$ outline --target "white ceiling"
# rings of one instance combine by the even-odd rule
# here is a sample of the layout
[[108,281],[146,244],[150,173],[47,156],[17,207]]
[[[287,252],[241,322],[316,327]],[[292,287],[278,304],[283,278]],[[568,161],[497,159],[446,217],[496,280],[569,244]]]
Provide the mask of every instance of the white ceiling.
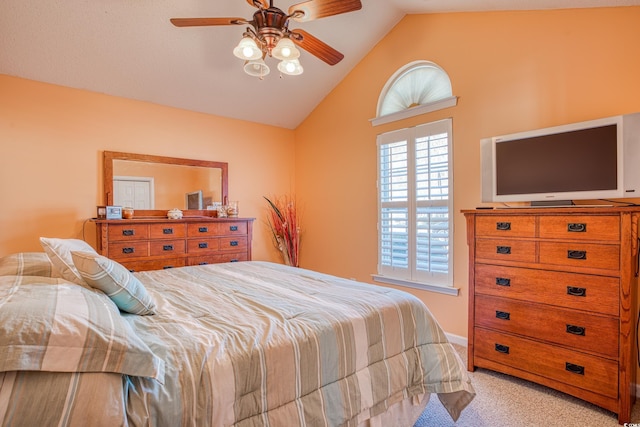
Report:
[[[359,11],[303,23],[291,22],[290,29],[302,28],[344,54],[346,59],[332,67],[304,51],[300,59],[305,71],[301,76],[279,76],[273,59],[266,59],[273,71],[261,81],[242,72],[242,62],[230,53],[245,31],[243,26],[176,28],[168,22],[171,17],[241,17],[250,19],[255,9],[244,0],[148,0],[126,1],[86,0],[0,0],[0,74],[4,74],[190,110],[294,129],[341,80],[405,14],[466,11],[567,8],[640,5],[640,0],[362,0],[363,8]],[[289,6],[303,0],[275,0],[273,5],[285,11]]]

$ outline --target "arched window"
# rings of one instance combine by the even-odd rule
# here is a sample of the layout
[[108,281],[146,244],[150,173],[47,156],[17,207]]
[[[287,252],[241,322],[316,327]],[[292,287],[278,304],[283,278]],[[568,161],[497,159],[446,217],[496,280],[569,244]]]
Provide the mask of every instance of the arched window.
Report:
[[420,60],[410,63],[401,68],[388,80],[379,97],[377,109],[377,118],[372,120],[374,125],[385,123],[456,105],[457,99],[452,94],[451,82],[446,72],[433,62]]

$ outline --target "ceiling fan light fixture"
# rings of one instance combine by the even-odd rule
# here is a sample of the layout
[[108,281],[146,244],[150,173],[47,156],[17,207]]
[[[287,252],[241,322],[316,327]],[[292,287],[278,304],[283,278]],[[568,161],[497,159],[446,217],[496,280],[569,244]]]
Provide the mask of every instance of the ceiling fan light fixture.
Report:
[[270,69],[261,57],[256,60],[250,60],[246,62],[245,61],[244,70],[250,76],[262,78],[270,73]]
[[299,75],[303,73],[303,68],[300,63],[298,59],[291,60],[285,60],[281,61],[278,65],[278,70],[283,73],[289,75]]
[[287,37],[282,37],[278,42],[272,51],[272,56],[280,60],[292,60],[297,59],[300,55],[300,51],[296,47],[292,41]]
[[263,55],[261,50],[256,43],[251,37],[246,36],[241,39],[238,45],[234,48],[233,53],[235,56],[241,59],[250,61],[262,58]]

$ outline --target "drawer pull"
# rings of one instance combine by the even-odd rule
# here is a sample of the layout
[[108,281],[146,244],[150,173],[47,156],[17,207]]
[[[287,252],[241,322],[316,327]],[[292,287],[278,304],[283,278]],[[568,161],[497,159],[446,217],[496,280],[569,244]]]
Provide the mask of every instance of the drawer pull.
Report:
[[587,253],[586,251],[578,250],[568,250],[567,253],[567,258],[569,259],[582,260],[586,260],[587,258]]
[[203,233],[207,233],[208,231],[208,227],[199,227],[198,230],[198,232]]
[[231,225],[229,228],[230,231],[238,231],[238,226],[236,225]]
[[510,280],[509,278],[505,278],[497,277],[496,280],[496,285],[501,286],[509,287],[510,285]]
[[508,312],[500,311],[496,311],[496,318],[504,320],[510,320],[510,313]]
[[586,232],[587,226],[587,224],[583,223],[569,223],[567,227],[567,231],[570,232]]
[[172,245],[164,245],[163,248],[164,251],[172,251],[174,250],[174,246]]
[[239,242],[237,241],[230,241],[230,246],[238,246]]
[[511,254],[511,247],[509,246],[497,246],[496,249],[496,253],[499,254]]
[[567,286],[567,294],[573,296],[586,297],[586,288],[575,287],[571,286]]
[[509,346],[504,345],[496,343],[495,346],[495,351],[505,354],[509,354]]
[[201,242],[203,243],[199,243],[198,246],[201,250],[202,249],[208,248],[208,243],[206,242]]
[[168,235],[172,234],[174,233],[174,229],[172,228],[163,228],[163,234]]
[[496,225],[496,230],[504,231],[508,231],[511,230],[511,223],[509,222],[497,222]]
[[135,271],[135,269],[129,269],[129,272],[134,273]]
[[570,372],[575,374],[584,375],[585,367],[567,362],[565,364],[565,369]]
[[208,262],[199,262],[198,265],[208,265]]
[[585,336],[586,328],[584,327],[573,325],[567,324],[566,327],[566,332],[574,335]]
[[240,260],[236,259],[232,259],[228,262],[237,262]]
[[131,236],[135,235],[135,230],[133,229],[126,229],[122,230],[122,235],[125,236]]
[[135,252],[135,248],[133,247],[125,247],[122,249],[122,253],[127,254],[131,254]]
[[174,266],[168,265],[167,266],[163,266],[163,269],[169,269],[174,268]]

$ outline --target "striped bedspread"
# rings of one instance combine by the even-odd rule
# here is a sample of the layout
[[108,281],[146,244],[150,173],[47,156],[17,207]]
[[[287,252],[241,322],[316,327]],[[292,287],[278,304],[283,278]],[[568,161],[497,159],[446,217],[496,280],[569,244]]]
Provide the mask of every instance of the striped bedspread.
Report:
[[475,394],[457,355],[424,305],[411,295],[391,289],[349,281],[307,270],[254,261],[135,273],[156,300],[158,314],[154,316],[124,315],[139,335],[166,364],[165,384],[139,377],[127,377],[126,387],[128,420],[131,425],[196,426],[355,426],[361,420],[380,413],[399,401],[426,393],[436,393],[455,419]]

